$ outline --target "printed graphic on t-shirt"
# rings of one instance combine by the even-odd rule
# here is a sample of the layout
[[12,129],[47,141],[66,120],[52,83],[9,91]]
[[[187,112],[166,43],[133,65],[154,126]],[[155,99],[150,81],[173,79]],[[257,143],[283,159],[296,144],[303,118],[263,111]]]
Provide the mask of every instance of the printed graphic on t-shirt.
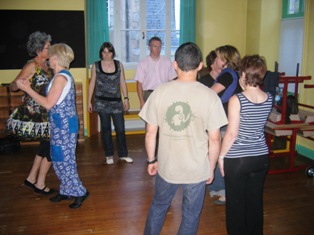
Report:
[[168,109],[166,113],[166,121],[172,130],[177,131],[182,131],[189,126],[194,117],[193,113],[192,113],[190,105],[188,103],[180,102],[174,102]]

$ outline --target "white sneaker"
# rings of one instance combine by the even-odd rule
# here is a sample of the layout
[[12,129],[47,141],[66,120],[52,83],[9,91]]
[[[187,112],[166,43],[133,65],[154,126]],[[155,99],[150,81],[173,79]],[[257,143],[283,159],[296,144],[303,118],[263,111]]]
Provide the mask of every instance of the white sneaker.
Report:
[[114,161],[112,156],[110,157],[106,157],[106,164],[114,164]]
[[120,160],[124,161],[128,163],[133,163],[133,159],[128,156],[126,157],[120,157]]

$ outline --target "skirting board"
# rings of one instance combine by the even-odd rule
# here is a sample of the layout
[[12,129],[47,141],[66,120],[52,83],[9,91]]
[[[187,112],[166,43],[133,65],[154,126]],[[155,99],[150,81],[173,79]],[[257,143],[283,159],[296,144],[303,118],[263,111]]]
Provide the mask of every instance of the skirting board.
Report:
[[300,154],[304,156],[313,160],[314,160],[314,151],[310,149],[304,147],[300,145],[296,145],[296,151]]

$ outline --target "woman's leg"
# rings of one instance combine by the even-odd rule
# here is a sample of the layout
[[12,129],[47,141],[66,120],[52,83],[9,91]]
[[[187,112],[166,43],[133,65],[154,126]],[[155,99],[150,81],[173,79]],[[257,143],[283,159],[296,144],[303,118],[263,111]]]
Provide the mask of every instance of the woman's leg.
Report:
[[226,194],[226,221],[228,234],[234,235],[257,234],[255,235],[263,234],[263,189],[264,181],[269,165],[269,160],[267,155],[248,157],[229,159],[231,158],[225,158],[224,163],[225,176]]
[[44,189],[45,192],[54,192],[54,190],[51,191],[46,185],[45,180],[51,166],[50,147],[50,142],[48,141],[41,141],[40,144],[37,155],[40,159],[41,158],[39,166],[39,168],[37,171],[36,178],[37,176],[36,183],[33,185],[38,189]]
[[114,154],[114,148],[112,138],[111,119],[111,114],[108,114],[104,112],[100,112],[97,114],[99,114],[101,125],[101,134],[104,147],[105,155],[107,157],[112,157]]
[[[37,188],[42,189],[47,185],[45,183],[46,177],[51,166],[51,162],[48,162],[47,158],[42,158],[41,162],[37,179],[37,183],[35,185]],[[46,187],[45,191],[49,191],[49,188]]]
[[115,128],[117,144],[118,154],[119,157],[127,157],[128,155],[128,151],[126,142],[125,127],[124,118],[124,114],[122,113],[118,113],[116,114],[112,114],[113,123]]
[[255,166],[255,170],[249,175],[247,191],[247,207],[246,216],[247,220],[248,234],[261,235],[263,234],[263,223],[264,219],[263,212],[264,214],[263,207],[263,197],[264,183],[266,175],[268,170],[269,164],[269,158],[267,154],[263,156],[255,157],[255,161],[253,162]]
[[43,158],[41,156],[37,155],[35,155],[34,161],[30,172],[27,178],[25,179],[29,182],[33,184],[35,184],[37,181],[37,177],[41,163]]
[[242,171],[246,170],[246,164],[242,162],[249,158],[224,158],[224,164],[226,197],[226,225],[228,234],[233,235],[247,235],[246,218],[246,190],[247,174]]

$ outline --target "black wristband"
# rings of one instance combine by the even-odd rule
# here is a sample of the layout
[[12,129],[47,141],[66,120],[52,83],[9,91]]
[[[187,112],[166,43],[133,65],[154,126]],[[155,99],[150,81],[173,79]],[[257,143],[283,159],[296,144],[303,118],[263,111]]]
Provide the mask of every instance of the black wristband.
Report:
[[125,99],[129,100],[129,98],[128,97],[124,97],[124,100],[127,100]]
[[147,161],[148,166],[149,164],[153,164],[158,161],[157,160],[155,157],[155,159],[151,161]]

